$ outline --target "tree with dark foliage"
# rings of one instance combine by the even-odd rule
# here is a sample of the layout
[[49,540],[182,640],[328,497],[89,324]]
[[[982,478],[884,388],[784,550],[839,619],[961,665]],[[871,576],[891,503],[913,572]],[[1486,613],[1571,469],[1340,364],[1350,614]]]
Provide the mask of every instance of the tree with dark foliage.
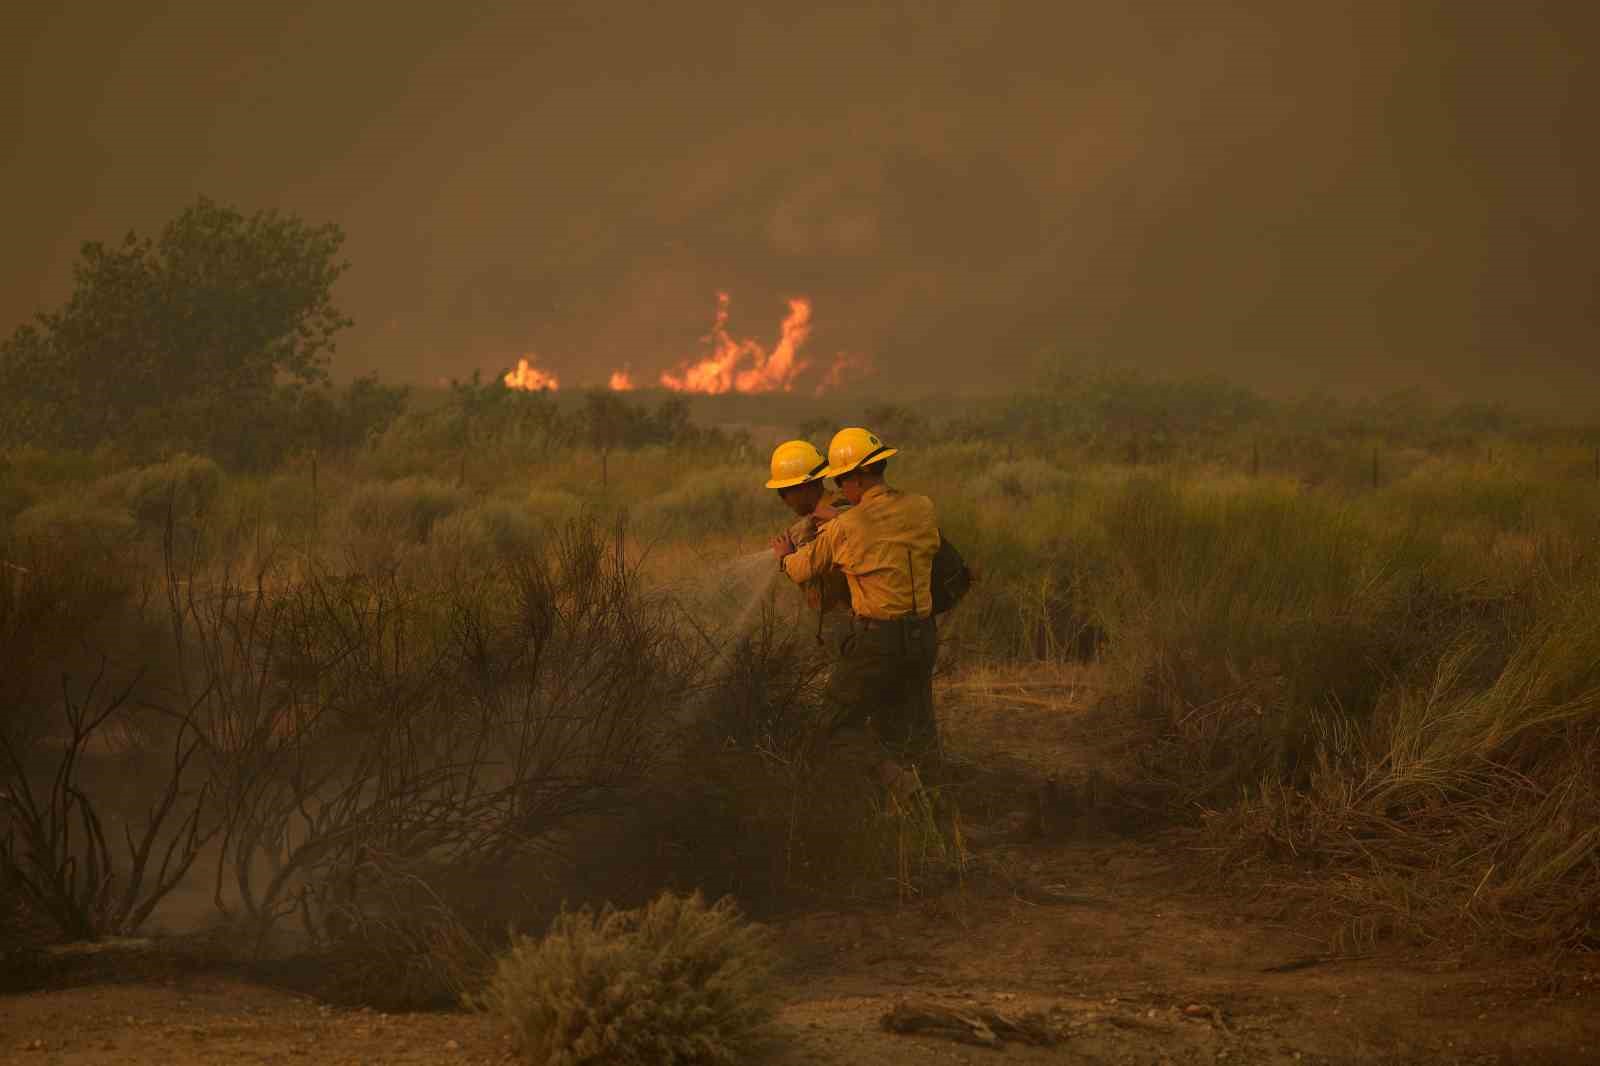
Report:
[[41,314],[0,344],[0,442],[89,448],[110,440],[140,451],[182,447],[224,454],[239,452],[251,434],[278,424],[295,391],[281,396],[279,386],[323,385],[336,334],[351,323],[332,303],[332,285],[347,266],[336,258],[345,236],[335,224],[311,225],[292,215],[266,210],[248,216],[202,197],[166,226],[157,240],[130,233],[119,245],[85,242],[74,270],[75,290],[62,309]]

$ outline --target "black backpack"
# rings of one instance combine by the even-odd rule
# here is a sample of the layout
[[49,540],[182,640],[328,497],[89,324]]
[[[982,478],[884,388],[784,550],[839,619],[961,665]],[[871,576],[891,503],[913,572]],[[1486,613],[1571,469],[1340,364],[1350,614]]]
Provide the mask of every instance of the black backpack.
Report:
[[943,614],[957,605],[970,589],[973,579],[971,571],[954,545],[941,534],[939,546],[933,559],[931,580],[933,604],[931,612],[935,615]]

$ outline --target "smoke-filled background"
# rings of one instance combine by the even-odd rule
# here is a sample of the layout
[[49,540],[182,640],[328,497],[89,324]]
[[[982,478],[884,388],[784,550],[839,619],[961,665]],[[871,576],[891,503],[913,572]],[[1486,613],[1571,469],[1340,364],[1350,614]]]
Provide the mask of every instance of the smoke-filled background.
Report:
[[896,385],[981,388],[1015,381],[1044,352],[1155,371],[1222,372],[1270,389],[1427,387],[1440,393],[1550,404],[1600,386],[1594,253],[1600,233],[1585,195],[1597,182],[1591,4],[1418,2],[879,3],[874,5],[577,3],[404,5],[174,2],[13,5],[0,28],[0,89],[13,104],[0,115],[6,214],[0,325],[6,331],[66,297],[79,242],[155,230],[201,193],[247,210],[275,206],[346,228],[351,268],[337,295],[357,324],[341,342],[335,372],[423,382],[503,368],[532,352],[567,385],[600,384],[623,363],[646,380],[696,354],[722,292],[730,293],[731,332],[773,343],[790,296],[813,301],[812,354],[863,353]]

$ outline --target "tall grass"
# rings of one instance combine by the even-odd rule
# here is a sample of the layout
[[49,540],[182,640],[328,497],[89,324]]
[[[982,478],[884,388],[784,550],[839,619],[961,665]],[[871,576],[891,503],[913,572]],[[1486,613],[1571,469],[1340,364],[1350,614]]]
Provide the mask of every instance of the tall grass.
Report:
[[1362,940],[1388,930],[1428,940],[1492,939],[1536,947],[1592,947],[1600,934],[1595,918],[1600,892],[1600,792],[1591,769],[1600,757],[1600,585],[1592,565],[1534,593],[1551,600],[1527,621],[1509,621],[1498,639],[1485,628],[1464,625],[1438,656],[1432,672],[1386,690],[1372,722],[1363,731],[1329,719],[1309,786],[1295,790],[1270,780],[1238,807],[1215,814],[1211,833],[1225,853],[1239,860],[1263,853],[1314,862],[1340,872],[1332,883],[1349,919],[1348,934]]
[[1386,931],[1431,938],[1490,938],[1537,946],[1594,944],[1600,893],[1600,838],[1591,764],[1600,754],[1600,610],[1600,487],[1516,468],[1440,457],[1418,461],[1410,474],[1353,494],[1309,487],[1297,479],[1205,472],[1081,469],[1047,499],[1000,491],[986,502],[940,499],[947,526],[978,564],[985,580],[955,621],[987,655],[1051,657],[1075,646],[1065,638],[1076,625],[1099,629],[1109,698],[1147,737],[1141,773],[1164,786],[1175,811],[1205,811],[1217,846],[1237,866],[1254,856],[1314,868],[1347,908],[1357,938]]
[[1535,489],[1512,495],[1503,483],[1463,481],[1448,498],[1457,515],[1485,521],[1490,544],[1510,535],[1525,538],[1526,551],[1497,555],[1426,505],[1430,490],[1405,485],[1388,498],[1333,505],[1291,491],[1227,486],[1134,486],[1106,518],[1119,565],[1095,607],[1108,629],[1127,707],[1156,718],[1152,768],[1173,780],[1181,800],[1210,808],[1235,858],[1262,844],[1268,853],[1341,869],[1333,882],[1358,914],[1384,914],[1389,928],[1425,936],[1480,935],[1546,945],[1592,942],[1600,885],[1592,776],[1581,769],[1600,753],[1600,626],[1596,626],[1600,572],[1584,524],[1569,525],[1581,502],[1544,512],[1526,504],[1548,494]]

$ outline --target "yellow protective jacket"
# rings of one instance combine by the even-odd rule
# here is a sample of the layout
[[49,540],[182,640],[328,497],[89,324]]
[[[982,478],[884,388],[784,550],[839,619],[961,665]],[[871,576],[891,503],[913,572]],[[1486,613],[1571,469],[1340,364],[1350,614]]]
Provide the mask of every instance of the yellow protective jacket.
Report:
[[[816,578],[802,585],[803,598],[811,609],[825,612],[846,606],[850,600],[850,594],[844,575],[835,569],[828,572],[819,574]],[[789,536],[797,547],[810,543],[826,525],[828,520],[819,521],[815,515],[806,515],[796,520],[789,528]],[[852,507],[849,499],[841,494],[826,502],[840,515]]]
[[834,568],[843,573],[849,586],[852,610],[859,617],[886,620],[909,616],[928,617],[932,609],[931,580],[932,562],[940,541],[934,505],[928,498],[878,485],[867,491],[858,504],[822,526],[814,540],[782,559],[782,570],[793,582],[803,585]]

